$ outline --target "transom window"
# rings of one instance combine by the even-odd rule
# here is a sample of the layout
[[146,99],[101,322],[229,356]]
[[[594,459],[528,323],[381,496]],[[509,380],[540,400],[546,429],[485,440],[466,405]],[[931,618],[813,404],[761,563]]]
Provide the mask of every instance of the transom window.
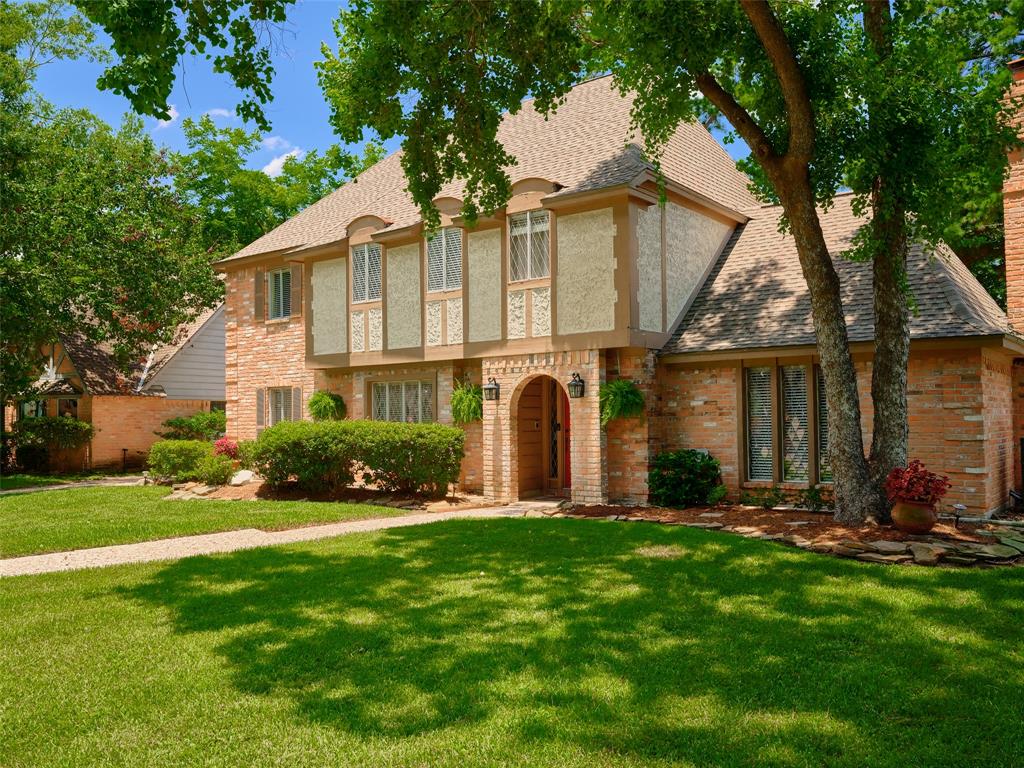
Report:
[[268,389],[269,408],[269,424],[273,425],[283,421],[289,421],[293,420],[293,390],[289,387],[283,387],[281,388],[272,388]]
[[462,288],[462,231],[457,228],[446,228],[427,240],[427,290],[431,292],[456,290]]
[[268,319],[278,319],[291,317],[291,270],[286,268],[268,272],[268,292],[269,296],[268,311]]
[[509,220],[509,233],[510,281],[520,281],[548,277],[550,273],[549,229],[550,217],[548,211],[541,210],[512,215]]
[[355,303],[381,300],[382,290],[382,247],[375,242],[352,247],[352,268],[353,272],[352,287],[352,300]]
[[398,381],[396,382],[377,382],[372,385],[372,418],[379,421],[430,422],[434,420],[433,381]]
[[746,367],[744,375],[747,481],[809,483],[814,476],[816,482],[830,482],[832,478],[828,457],[828,416],[820,367],[805,365]]

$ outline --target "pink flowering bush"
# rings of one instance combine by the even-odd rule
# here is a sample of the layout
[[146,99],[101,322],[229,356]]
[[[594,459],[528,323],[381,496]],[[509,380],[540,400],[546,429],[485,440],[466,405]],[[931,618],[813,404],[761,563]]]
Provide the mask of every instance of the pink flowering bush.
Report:
[[239,454],[238,444],[234,441],[225,437],[214,441],[213,454],[226,456],[232,459],[237,459]]
[[912,460],[907,467],[894,467],[885,481],[885,490],[891,504],[900,501],[934,507],[946,494],[951,485],[948,477],[939,475],[926,469],[919,460]]

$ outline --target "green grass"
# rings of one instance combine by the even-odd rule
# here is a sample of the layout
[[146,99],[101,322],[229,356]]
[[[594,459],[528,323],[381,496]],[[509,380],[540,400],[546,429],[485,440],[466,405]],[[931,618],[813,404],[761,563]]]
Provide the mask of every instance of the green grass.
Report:
[[70,479],[62,477],[24,473],[7,474],[0,475],[0,490],[10,490],[58,484],[69,482],[74,482],[77,478]]
[[309,524],[405,514],[405,510],[370,505],[328,502],[244,501],[165,501],[161,498],[171,492],[168,487],[93,487],[0,496],[0,557],[6,557],[125,543],[243,528],[280,529]]
[[0,595],[0,766],[26,766],[553,766],[1018,766],[1024,763],[1024,571],[1011,569],[963,571],[875,566],[829,558],[752,540],[682,528],[591,521],[518,519],[452,522],[174,562],[5,580]]

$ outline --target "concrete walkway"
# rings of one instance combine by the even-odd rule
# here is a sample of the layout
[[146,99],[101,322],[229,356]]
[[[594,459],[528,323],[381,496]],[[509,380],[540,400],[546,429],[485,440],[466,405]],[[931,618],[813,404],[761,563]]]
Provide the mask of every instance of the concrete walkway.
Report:
[[246,529],[128,544],[18,557],[0,560],[0,577],[67,571],[124,564],[166,560],[322,539],[351,533],[376,531],[393,528],[434,523],[447,520],[534,516],[557,505],[547,502],[528,502],[511,506],[455,510],[447,512],[420,513],[393,517],[358,520],[269,532],[256,529]]
[[140,475],[130,475],[128,476],[116,476],[90,480],[27,487],[14,489],[0,490],[0,496],[79,488],[102,486],[112,487],[129,486],[143,486],[144,477]]

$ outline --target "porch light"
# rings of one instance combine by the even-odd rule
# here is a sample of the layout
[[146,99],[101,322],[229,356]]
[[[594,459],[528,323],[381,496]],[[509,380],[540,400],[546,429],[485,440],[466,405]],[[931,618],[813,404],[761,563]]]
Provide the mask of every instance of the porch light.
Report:
[[493,377],[488,377],[488,383],[482,387],[483,395],[484,399],[490,401],[497,401],[499,398],[500,390],[500,386]]
[[585,383],[581,378],[579,374],[574,372],[570,381],[567,386],[568,392],[570,398],[579,398],[583,397],[585,389]]

